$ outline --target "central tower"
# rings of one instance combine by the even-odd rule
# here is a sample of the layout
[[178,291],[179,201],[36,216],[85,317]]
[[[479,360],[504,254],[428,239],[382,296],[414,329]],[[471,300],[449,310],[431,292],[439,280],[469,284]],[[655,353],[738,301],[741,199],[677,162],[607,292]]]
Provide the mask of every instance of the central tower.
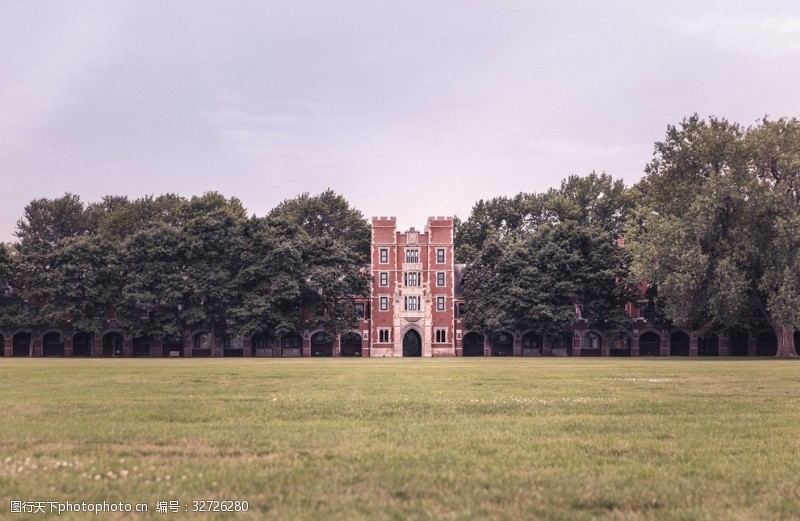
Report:
[[396,231],[396,217],[372,217],[371,273],[373,278],[371,296],[371,356],[455,356],[454,333],[453,217],[429,217],[423,232],[412,228],[404,232]]

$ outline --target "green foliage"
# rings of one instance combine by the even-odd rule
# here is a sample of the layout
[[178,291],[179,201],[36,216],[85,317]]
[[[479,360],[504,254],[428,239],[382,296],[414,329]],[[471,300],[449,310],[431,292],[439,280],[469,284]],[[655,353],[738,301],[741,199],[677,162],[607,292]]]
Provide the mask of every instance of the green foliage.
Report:
[[655,283],[664,302],[666,315],[677,324],[693,327],[757,327],[759,322],[767,322],[779,336],[779,356],[795,355],[792,334],[800,319],[800,283],[796,269],[800,264],[800,236],[797,231],[800,220],[800,206],[796,188],[800,175],[800,121],[794,120],[762,121],[756,126],[745,129],[721,119],[700,120],[696,115],[683,121],[680,127],[669,127],[665,141],[656,144],[655,158],[646,170],[647,176],[638,187],[643,195],[643,203],[630,228],[635,274]]

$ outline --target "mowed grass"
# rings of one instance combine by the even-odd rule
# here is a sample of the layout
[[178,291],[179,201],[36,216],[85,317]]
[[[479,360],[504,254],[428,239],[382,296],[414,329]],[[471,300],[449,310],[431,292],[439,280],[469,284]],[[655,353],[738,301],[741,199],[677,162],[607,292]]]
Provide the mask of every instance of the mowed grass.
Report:
[[[97,519],[536,519],[559,520],[605,519],[746,520],[800,519],[800,362],[777,360],[513,359],[91,360],[65,359],[0,359],[0,519],[25,519],[9,512],[9,499],[149,503],[150,514],[101,514]],[[156,501],[179,500],[182,506],[203,499],[247,500],[249,512],[232,514],[155,514]],[[89,514],[71,514],[58,519],[85,519]]]

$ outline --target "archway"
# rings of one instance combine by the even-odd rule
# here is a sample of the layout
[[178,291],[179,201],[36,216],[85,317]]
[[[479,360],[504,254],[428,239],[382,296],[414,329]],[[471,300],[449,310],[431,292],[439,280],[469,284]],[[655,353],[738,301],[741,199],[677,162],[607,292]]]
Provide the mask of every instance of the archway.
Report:
[[273,339],[264,333],[260,333],[253,336],[251,340],[251,345],[253,349],[253,355],[257,357],[273,357]]
[[20,332],[13,336],[12,345],[12,356],[17,357],[27,357],[31,356],[31,340],[32,342],[31,334],[27,332]]
[[201,332],[194,335],[192,342],[192,358],[205,357],[211,357],[214,339],[212,334],[208,332]]
[[682,331],[676,331],[671,334],[670,341],[670,356],[690,356],[690,340],[689,335]]
[[706,335],[698,338],[698,356],[719,356],[719,336],[715,333],[707,333]]
[[640,356],[660,356],[661,336],[654,332],[644,332],[639,339],[639,350]]
[[403,342],[403,357],[420,357],[422,349],[422,341],[418,331],[411,329],[404,335]]
[[542,350],[543,340],[542,336],[532,332],[527,332],[522,337],[522,352],[523,356],[542,356]]
[[229,335],[224,336],[223,347],[223,357],[244,357],[244,338],[240,335]]
[[513,355],[513,336],[508,333],[499,333],[496,337],[494,342],[491,343],[492,356],[500,357]]
[[484,339],[482,335],[476,332],[471,332],[463,337],[462,348],[462,356],[467,357],[484,356]]
[[183,342],[179,339],[171,338],[164,338],[162,341],[162,356],[165,357],[175,357],[175,358],[184,356],[184,346]]
[[729,356],[748,356],[749,348],[749,337],[748,332],[742,329],[734,329],[730,331],[729,340]]
[[151,336],[147,336],[143,337],[139,337],[133,338],[132,343],[132,357],[149,357],[151,356],[153,340]]
[[362,356],[362,336],[356,333],[349,332],[341,335],[340,342],[340,356],[347,357],[358,357]]
[[43,350],[42,352],[42,356],[47,357],[64,357],[64,340],[59,332],[49,332],[43,336],[42,343]]
[[282,352],[284,357],[298,357],[302,356],[302,337],[297,334],[288,334],[283,336],[282,341]]
[[581,356],[601,356],[602,352],[602,338],[600,334],[592,331],[586,331],[581,338]]
[[761,331],[757,337],[757,356],[765,356],[763,357],[774,356],[777,354],[777,338],[773,331]]
[[311,336],[311,357],[333,357],[333,339],[330,335],[323,331],[320,331]]
[[124,356],[123,345],[123,335],[117,332],[110,332],[103,336],[102,343],[102,357],[120,357]]

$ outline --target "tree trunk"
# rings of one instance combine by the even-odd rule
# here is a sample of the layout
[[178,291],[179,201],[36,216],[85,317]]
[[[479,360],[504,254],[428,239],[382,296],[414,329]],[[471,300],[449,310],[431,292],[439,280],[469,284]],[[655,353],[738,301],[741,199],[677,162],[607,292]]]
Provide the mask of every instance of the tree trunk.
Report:
[[794,324],[776,324],[774,327],[777,338],[777,350],[776,357],[798,357],[794,344]]

